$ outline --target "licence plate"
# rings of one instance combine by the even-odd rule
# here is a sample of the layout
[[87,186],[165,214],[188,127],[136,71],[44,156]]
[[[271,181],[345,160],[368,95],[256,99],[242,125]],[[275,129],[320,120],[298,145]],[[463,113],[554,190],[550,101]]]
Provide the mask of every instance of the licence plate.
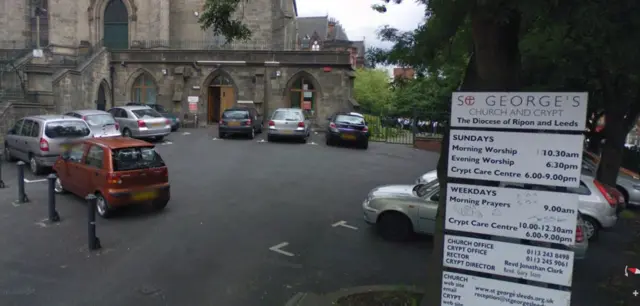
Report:
[[347,134],[343,134],[342,136],[341,134],[341,138],[345,140],[356,140],[356,136],[354,135]]
[[165,123],[156,123],[151,126],[155,127],[161,127],[165,126]]
[[146,192],[141,192],[135,193],[132,195],[132,199],[136,201],[143,201],[150,200],[154,199],[157,195],[156,196],[156,192],[152,191],[148,191]]
[[281,130],[280,132],[283,134],[290,134],[294,132],[290,130],[289,130]]
[[231,126],[238,126],[241,124],[238,122],[229,122],[228,125]]

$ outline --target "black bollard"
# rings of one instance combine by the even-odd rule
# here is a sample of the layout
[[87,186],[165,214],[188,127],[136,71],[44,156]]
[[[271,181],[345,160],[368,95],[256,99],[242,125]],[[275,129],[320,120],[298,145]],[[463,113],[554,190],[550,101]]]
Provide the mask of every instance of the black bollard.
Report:
[[101,248],[100,241],[96,234],[96,227],[95,221],[96,217],[95,214],[97,197],[93,194],[86,195],[86,197],[88,208],[88,236],[89,250],[96,250]]
[[55,184],[57,178],[56,174],[51,173],[48,177],[47,177],[49,185],[48,192],[48,218],[50,223],[59,222],[60,220],[59,214],[56,210]]
[[25,203],[29,201],[25,192],[24,171],[25,164],[23,161],[19,161],[18,163],[17,161],[18,179],[18,199],[17,203]]
[[0,152],[0,189],[5,188],[6,186],[3,180],[2,175],[2,170],[4,155],[3,156]]

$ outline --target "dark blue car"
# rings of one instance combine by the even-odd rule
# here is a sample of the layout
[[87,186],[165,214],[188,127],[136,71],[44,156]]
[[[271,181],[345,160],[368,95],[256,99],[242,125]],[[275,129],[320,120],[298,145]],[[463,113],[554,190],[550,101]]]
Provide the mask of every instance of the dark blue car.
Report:
[[369,131],[365,119],[359,114],[347,112],[339,112],[328,118],[329,124],[325,136],[327,145],[332,146],[341,143],[352,143],[363,149],[367,149],[368,147]]

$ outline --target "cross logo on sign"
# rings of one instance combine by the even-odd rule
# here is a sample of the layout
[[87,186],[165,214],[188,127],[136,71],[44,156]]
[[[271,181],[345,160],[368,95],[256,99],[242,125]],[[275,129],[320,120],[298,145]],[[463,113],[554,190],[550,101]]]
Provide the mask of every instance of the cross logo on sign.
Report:
[[466,96],[464,99],[464,103],[469,106],[474,104],[475,102],[475,98],[472,96]]

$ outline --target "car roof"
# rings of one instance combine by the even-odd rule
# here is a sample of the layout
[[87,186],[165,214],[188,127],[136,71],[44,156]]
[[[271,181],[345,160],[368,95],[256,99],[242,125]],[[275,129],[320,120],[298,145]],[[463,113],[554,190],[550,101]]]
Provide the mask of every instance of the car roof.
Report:
[[224,112],[229,111],[249,111],[249,108],[245,107],[233,107],[231,108],[225,109]]
[[113,108],[119,108],[127,110],[135,110],[146,109],[150,109],[152,108],[146,105],[128,105],[124,106],[118,106]]
[[279,108],[274,111],[291,111],[302,112],[302,110],[298,108]]
[[87,109],[85,110],[75,110],[70,112],[76,113],[80,115],[90,115],[105,114],[110,115],[108,112],[100,110]]
[[364,118],[361,114],[349,112],[339,112],[335,113],[335,116],[342,115],[348,116],[352,116],[362,118]]
[[142,140],[127,137],[117,136],[116,137],[112,137],[90,138],[85,140],[86,143],[96,144],[112,149],[117,149],[135,147],[156,147],[153,144]]
[[79,121],[84,121],[81,119],[70,116],[62,115],[37,115],[33,116],[28,116],[21,119],[30,119],[46,121],[56,121],[60,120]]

